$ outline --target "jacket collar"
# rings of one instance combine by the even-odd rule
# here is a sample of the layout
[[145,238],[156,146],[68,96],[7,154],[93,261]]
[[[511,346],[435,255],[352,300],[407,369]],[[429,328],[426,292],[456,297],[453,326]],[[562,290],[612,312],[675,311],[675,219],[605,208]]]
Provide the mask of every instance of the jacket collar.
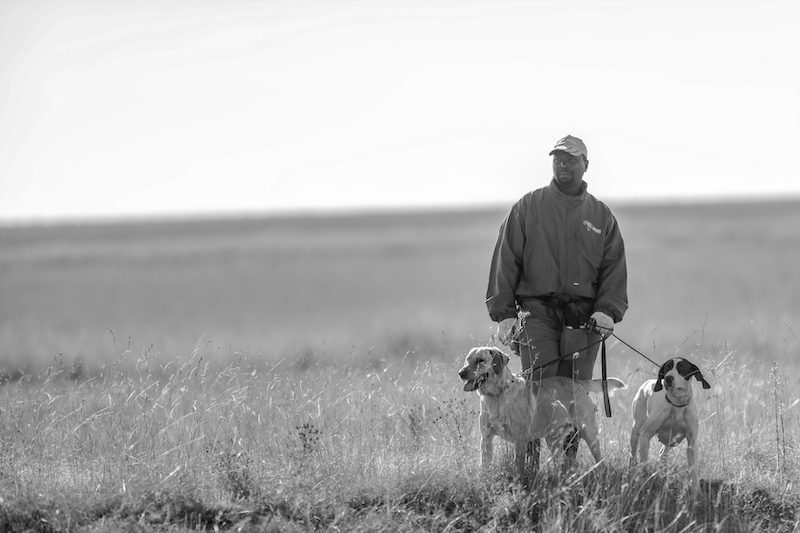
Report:
[[574,202],[577,203],[582,202],[586,198],[587,192],[587,183],[582,180],[580,193],[574,196],[568,195],[561,191],[557,185],[555,179],[552,178],[548,188],[560,201],[568,203]]

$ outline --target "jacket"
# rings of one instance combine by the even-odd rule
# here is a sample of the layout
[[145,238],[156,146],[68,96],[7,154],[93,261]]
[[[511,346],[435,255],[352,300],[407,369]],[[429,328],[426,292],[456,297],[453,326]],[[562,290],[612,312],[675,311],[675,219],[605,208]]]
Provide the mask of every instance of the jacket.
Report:
[[627,274],[624,244],[616,219],[606,205],[587,192],[585,181],[579,196],[569,196],[560,191],[553,180],[549,185],[526,194],[513,206],[500,228],[491,263],[486,303],[491,319],[497,322],[517,316],[517,306],[523,299],[534,297],[579,297],[594,300],[593,311],[601,311],[613,318],[615,322],[621,321],[627,308]]

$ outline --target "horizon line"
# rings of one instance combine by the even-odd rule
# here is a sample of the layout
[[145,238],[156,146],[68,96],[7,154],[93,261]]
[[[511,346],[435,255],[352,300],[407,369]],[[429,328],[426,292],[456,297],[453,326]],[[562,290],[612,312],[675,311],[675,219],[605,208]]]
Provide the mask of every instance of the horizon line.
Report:
[[[198,210],[181,212],[177,211],[142,214],[98,215],[68,215],[17,217],[0,218],[0,229],[39,227],[141,224],[158,223],[180,223],[293,218],[316,218],[383,215],[414,213],[437,213],[502,210],[510,208],[513,203],[495,202],[469,202],[458,204],[403,204],[380,206],[347,205],[323,207],[300,207],[249,209],[223,209],[215,211]],[[687,206],[702,205],[795,203],[800,201],[800,193],[729,195],[686,197],[597,198],[617,208]]]

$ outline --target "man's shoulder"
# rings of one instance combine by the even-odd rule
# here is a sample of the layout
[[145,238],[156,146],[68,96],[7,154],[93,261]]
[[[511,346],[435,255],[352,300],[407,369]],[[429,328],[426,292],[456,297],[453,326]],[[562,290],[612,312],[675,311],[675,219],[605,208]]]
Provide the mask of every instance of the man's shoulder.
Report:
[[600,200],[590,193],[586,191],[585,201],[594,208],[601,210],[609,215],[613,215],[611,210],[609,206],[604,202]]
[[546,195],[546,187],[527,192],[514,203],[511,212],[522,218],[532,216],[540,210]]
[[541,187],[534,190],[529,191],[518,200],[517,204],[529,204],[536,201],[541,200],[547,193],[548,187]]

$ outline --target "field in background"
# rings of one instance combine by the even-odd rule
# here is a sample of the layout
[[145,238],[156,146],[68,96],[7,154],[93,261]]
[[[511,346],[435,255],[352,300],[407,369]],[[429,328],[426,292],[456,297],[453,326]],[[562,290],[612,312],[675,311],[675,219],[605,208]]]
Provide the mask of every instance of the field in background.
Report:
[[[492,330],[483,305],[490,254],[505,209],[455,212],[426,212],[319,217],[23,228],[0,228],[0,363],[8,373],[18,367],[32,372],[47,366],[59,353],[68,364],[78,360],[93,368],[126,353],[147,351],[167,360],[190,353],[197,345],[216,358],[242,357],[265,362],[301,357],[333,362],[352,359],[368,363],[400,358],[452,360],[474,343],[488,343]],[[748,357],[795,358],[800,324],[800,231],[800,203],[778,202],[707,205],[614,206],[628,247],[630,310],[617,333],[657,357],[705,346],[727,345]]]
[[692,499],[683,483],[684,445],[663,468],[628,468],[629,405],[637,385],[655,369],[622,345],[611,344],[609,370],[631,385],[612,399],[614,418],[600,417],[605,465],[587,475],[563,481],[548,461],[530,494],[509,483],[511,469],[501,447],[499,468],[486,477],[478,470],[477,396],[463,392],[456,373],[468,346],[488,342],[491,331],[483,304],[488,261],[503,210],[226,221],[0,229],[0,360],[7,382],[0,389],[0,530],[67,531],[180,531],[198,528],[244,531],[663,531],[795,531],[800,525],[798,427],[800,281],[794,272],[800,258],[800,205],[792,203],[615,207],[628,247],[631,310],[617,334],[658,361],[679,352],[699,364],[713,388],[696,392],[701,421],[700,450],[704,494]]

